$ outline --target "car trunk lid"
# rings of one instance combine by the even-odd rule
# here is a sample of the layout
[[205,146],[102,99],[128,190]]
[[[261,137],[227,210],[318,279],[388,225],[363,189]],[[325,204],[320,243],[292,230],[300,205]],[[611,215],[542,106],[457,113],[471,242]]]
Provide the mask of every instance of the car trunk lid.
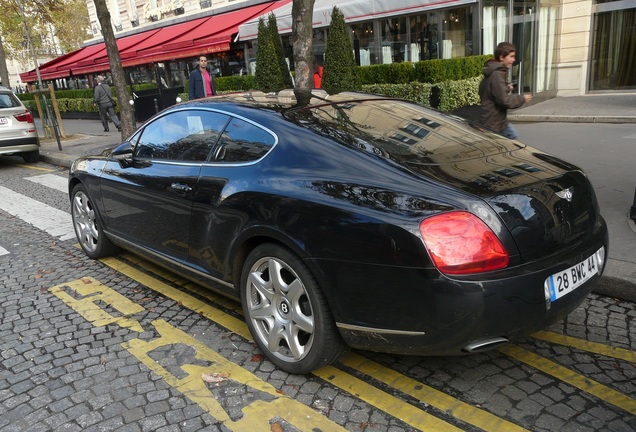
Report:
[[462,146],[454,152],[447,146],[441,159],[431,155],[427,164],[411,163],[406,164],[412,169],[453,187],[457,187],[479,197],[489,204],[499,216],[511,234],[518,248],[522,260],[532,260],[549,254],[579,241],[594,229],[598,212],[596,199],[592,186],[583,172],[577,167],[547,154],[513,141],[498,141],[499,151],[485,151],[477,158],[473,153],[467,157],[459,151]]

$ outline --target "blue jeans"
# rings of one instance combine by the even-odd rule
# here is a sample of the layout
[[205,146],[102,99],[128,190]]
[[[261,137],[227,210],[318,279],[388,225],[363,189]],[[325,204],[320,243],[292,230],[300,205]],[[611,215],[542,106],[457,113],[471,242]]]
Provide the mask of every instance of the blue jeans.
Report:
[[508,124],[505,128],[498,132],[500,134],[507,138],[511,139],[515,139],[518,137],[518,133],[514,127],[513,128],[512,124]]

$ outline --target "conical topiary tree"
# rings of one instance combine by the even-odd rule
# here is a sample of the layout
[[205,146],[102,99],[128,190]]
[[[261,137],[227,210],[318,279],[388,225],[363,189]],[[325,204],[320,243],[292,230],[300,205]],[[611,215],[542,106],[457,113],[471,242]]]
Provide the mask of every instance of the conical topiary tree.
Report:
[[276,57],[276,48],[263,18],[259,18],[258,31],[256,60],[255,83],[256,88],[266,92],[271,92],[283,89],[285,86],[282,79],[279,62],[275,61]]
[[268,29],[273,43],[276,50],[276,60],[279,66],[281,75],[281,88],[292,88],[293,86],[292,78],[290,73],[288,64],[287,64],[281,39],[279,35],[276,17],[273,13],[270,13],[268,17]]
[[343,15],[335,5],[332,12],[331,20],[326,43],[325,54],[324,71],[322,79],[322,87],[330,93],[335,93],[343,91],[356,91],[361,89],[360,83],[357,73],[355,60],[351,41],[347,33]]

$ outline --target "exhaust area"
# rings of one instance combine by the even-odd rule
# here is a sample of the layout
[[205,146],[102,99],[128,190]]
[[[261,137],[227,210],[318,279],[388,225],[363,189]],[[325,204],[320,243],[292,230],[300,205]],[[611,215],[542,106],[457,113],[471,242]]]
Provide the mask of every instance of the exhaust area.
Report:
[[462,351],[470,353],[476,353],[491,350],[497,348],[501,346],[509,343],[508,339],[501,337],[492,338],[473,342],[465,346]]

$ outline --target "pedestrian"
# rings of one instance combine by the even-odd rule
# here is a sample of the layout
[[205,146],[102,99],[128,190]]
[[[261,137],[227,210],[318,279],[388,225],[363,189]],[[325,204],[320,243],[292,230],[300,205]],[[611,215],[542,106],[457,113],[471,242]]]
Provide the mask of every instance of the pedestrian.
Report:
[[314,88],[318,89],[322,88],[322,78],[324,70],[324,67],[320,65],[319,64],[316,58],[314,56],[313,65],[313,74]]
[[213,75],[207,70],[207,57],[202,55],[198,60],[198,67],[194,70],[192,72],[189,77],[189,99],[191,100],[211,96],[217,94],[216,91]]
[[510,139],[516,139],[518,135],[517,130],[509,123],[506,110],[520,107],[532,99],[532,95],[519,95],[511,93],[514,87],[507,82],[508,73],[516,58],[516,48],[512,43],[502,42],[497,45],[494,52],[494,59],[488,60],[483,69],[483,78],[479,86],[479,93],[481,101],[481,123],[489,128]]
[[111,96],[111,88],[104,82],[105,78],[100,75],[96,77],[97,83],[94,92],[94,104],[98,107],[102,123],[104,127],[104,132],[109,132],[108,115],[113,122],[118,130],[121,130],[121,125],[117,115],[115,112],[115,102]]

